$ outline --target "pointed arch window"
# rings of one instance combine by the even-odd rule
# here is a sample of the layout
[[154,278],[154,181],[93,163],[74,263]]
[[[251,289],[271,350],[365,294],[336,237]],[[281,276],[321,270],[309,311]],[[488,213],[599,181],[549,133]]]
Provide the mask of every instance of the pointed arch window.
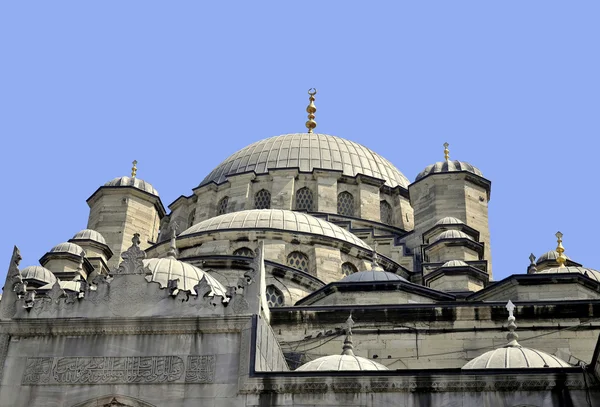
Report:
[[342,269],[342,273],[344,276],[348,276],[359,271],[357,269],[353,264],[349,262],[345,262],[344,264],[343,262],[341,269]]
[[265,189],[262,189],[256,193],[255,196],[255,200],[254,205],[255,209],[270,209],[271,203],[271,196],[270,192]]
[[305,210],[310,212],[313,211],[313,194],[311,190],[307,187],[303,187],[296,192],[296,210]]
[[236,249],[233,253],[234,256],[238,256],[253,257],[255,256],[255,254],[253,250],[247,247],[243,247]]
[[391,206],[387,201],[383,200],[380,203],[380,222],[388,224],[392,224],[393,218],[393,211]]
[[289,254],[287,258],[287,265],[305,272],[309,272],[309,257],[305,254],[299,251],[294,251]]
[[218,203],[217,208],[217,215],[220,215],[228,213],[228,202],[229,198],[228,196],[224,196]]
[[338,194],[337,209],[338,214],[348,216],[354,216],[354,198],[352,194],[345,191]]
[[194,207],[190,213],[188,217],[188,227],[190,227],[194,225],[195,221],[196,210]]
[[280,307],[284,305],[284,296],[282,292],[278,288],[273,285],[266,286],[266,296],[269,307]]

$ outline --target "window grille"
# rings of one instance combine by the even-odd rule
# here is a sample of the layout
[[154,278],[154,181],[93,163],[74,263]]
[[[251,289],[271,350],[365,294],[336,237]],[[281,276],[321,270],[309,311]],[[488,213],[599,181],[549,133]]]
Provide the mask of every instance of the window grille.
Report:
[[271,196],[270,192],[264,189],[262,189],[255,194],[255,203],[254,205],[255,209],[270,209],[271,203]]
[[247,247],[243,247],[236,249],[233,253],[234,256],[238,256],[253,257],[255,256],[255,254],[253,250]]
[[346,262],[342,264],[342,274],[345,276],[349,276],[349,275],[357,272],[358,271],[356,267],[351,263],[350,262]]
[[228,199],[230,199],[226,196],[219,201],[217,208],[217,215],[220,215],[228,213]]
[[303,187],[296,192],[296,209],[299,210],[313,211],[313,193],[309,188]]
[[266,286],[266,296],[269,307],[280,307],[284,305],[284,297],[282,292],[278,288],[273,285]]
[[354,216],[354,200],[353,195],[347,192],[343,192],[338,195],[337,210],[338,214],[348,216]]
[[295,252],[290,253],[287,258],[287,262],[288,266],[298,269],[305,272],[309,272],[309,259],[307,255],[303,253],[298,251],[293,251]]

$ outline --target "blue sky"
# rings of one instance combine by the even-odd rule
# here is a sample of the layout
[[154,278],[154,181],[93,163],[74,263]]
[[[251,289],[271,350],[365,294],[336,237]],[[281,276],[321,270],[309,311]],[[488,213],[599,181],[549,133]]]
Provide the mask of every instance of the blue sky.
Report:
[[115,1],[93,2],[58,1],[0,2],[0,136],[2,141],[0,209],[4,215],[0,237],[0,278],[3,282],[14,244],[22,250],[22,267],[35,264],[46,251],[86,227],[88,212],[86,200],[102,183],[130,172],[131,160],[138,159],[138,176],[157,187],[166,206],[181,194],[188,195],[211,169],[233,152],[259,139],[304,130],[308,88],[317,87],[317,131],[354,140],[385,156],[411,180],[426,166],[443,158],[443,142],[450,142],[451,157],[477,165],[492,182],[490,221],[495,280],[526,271],[530,252],[539,255],[556,246],[554,232],[563,231],[566,254],[588,267],[600,269],[596,243],[600,99],[600,54],[598,50],[600,1],[557,2],[553,1],[501,2],[463,1],[413,2],[196,2]]

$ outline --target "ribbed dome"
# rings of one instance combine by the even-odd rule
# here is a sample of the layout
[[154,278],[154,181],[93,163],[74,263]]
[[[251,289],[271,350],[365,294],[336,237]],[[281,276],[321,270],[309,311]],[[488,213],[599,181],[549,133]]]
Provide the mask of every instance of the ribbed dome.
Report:
[[126,176],[122,176],[114,179],[104,184],[104,186],[109,187],[134,187],[141,190],[149,193],[158,197],[159,195],[157,190],[149,183],[142,180],[138,178],[134,178]]
[[354,142],[337,137],[323,134],[311,133],[298,133],[278,136],[265,139],[252,144],[231,155],[219,165],[201,182],[200,186],[213,182],[220,184],[226,181],[228,175],[254,171],[258,174],[267,173],[269,169],[282,168],[298,168],[304,172],[310,172],[315,169],[335,170],[340,171],[345,175],[354,176],[361,174],[385,180],[386,184],[391,187],[401,186],[405,188],[409,185],[408,179],[386,159],[365,147]]
[[90,229],[84,229],[75,234],[71,240],[89,240],[97,242],[106,245],[106,242],[104,237],[98,232],[94,230]]
[[296,371],[346,371],[350,370],[354,371],[361,370],[379,371],[384,370],[390,370],[385,366],[380,364],[369,359],[353,355],[335,355],[325,356],[306,363],[296,369]]
[[169,280],[179,279],[178,286],[179,290],[189,291],[194,294],[197,294],[194,288],[203,278],[211,288],[213,292],[209,293],[210,296],[217,295],[226,297],[226,289],[214,278],[199,268],[187,263],[180,261],[173,257],[166,258],[156,258],[143,260],[144,266],[148,268],[152,275],[147,277],[148,281],[153,281],[159,283],[162,289],[167,287]]
[[325,236],[345,241],[369,250],[373,250],[366,243],[351,233],[330,222],[320,219],[304,213],[285,210],[271,209],[256,209],[230,213],[218,216],[201,222],[189,228],[181,233],[180,237],[200,233],[206,233],[214,231],[248,229],[270,229],[294,232],[301,232]]
[[[556,261],[559,256],[559,253],[555,250],[551,250],[543,254],[536,260],[536,264],[539,264],[545,261],[551,260]],[[563,254],[566,258],[566,259],[570,260],[570,258],[563,253]]]
[[465,369],[524,368],[561,367],[572,367],[569,364],[554,356],[541,351],[519,346],[513,347],[505,347],[490,351],[483,354],[470,361],[462,367]]
[[453,217],[444,217],[436,222],[435,225],[449,225],[460,224],[464,224],[464,222],[457,218]]
[[457,267],[468,267],[468,264],[465,262],[461,260],[451,260],[449,261],[448,261],[441,266],[442,268]]
[[340,280],[342,282],[361,282],[384,281],[408,281],[400,275],[380,270],[368,270],[366,271],[360,271],[349,275]]
[[570,266],[566,266],[564,267],[553,267],[534,272],[534,274],[541,274],[564,273],[578,273],[583,274],[596,281],[600,282],[600,271],[584,267]]
[[464,238],[472,240],[472,238],[464,232],[455,230],[447,230],[434,237],[434,238],[430,240],[430,243],[436,242],[436,241],[444,239],[457,239]]
[[56,276],[49,270],[44,267],[40,266],[28,266],[20,271],[24,281],[34,281],[46,284],[54,284],[57,280]]
[[76,244],[68,242],[64,242],[57,245],[50,249],[49,253],[68,253],[73,254],[77,256],[81,256],[86,254],[83,248]]
[[479,176],[483,177],[482,173],[479,169],[472,165],[468,163],[456,160],[451,161],[447,161],[437,162],[434,164],[428,166],[421,172],[417,176],[415,182],[431,174],[438,173],[456,172],[465,171],[475,174]]

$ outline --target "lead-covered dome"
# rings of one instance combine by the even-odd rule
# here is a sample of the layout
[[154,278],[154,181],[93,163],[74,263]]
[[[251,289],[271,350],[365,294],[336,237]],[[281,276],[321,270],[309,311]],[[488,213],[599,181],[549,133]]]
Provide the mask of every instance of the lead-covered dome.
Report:
[[43,285],[48,284],[54,284],[57,280],[56,276],[52,272],[46,268],[41,266],[28,266],[21,270],[20,271],[23,280],[28,282],[33,281]]
[[121,176],[123,177],[114,178],[114,179],[104,184],[105,187],[133,187],[158,197],[159,196],[158,192],[151,184],[136,177]]
[[378,267],[370,270],[360,271],[349,275],[340,280],[342,282],[364,282],[387,281],[408,281],[400,275],[384,271],[382,268]]
[[211,218],[194,225],[181,233],[180,237],[216,231],[235,230],[267,229],[320,235],[344,241],[368,250],[372,250],[366,243],[353,234],[328,221],[303,213],[286,210],[272,209],[254,209],[230,213]]
[[75,234],[71,240],[74,241],[83,240],[85,241],[89,240],[97,242],[106,245],[106,241],[104,237],[98,232],[94,230],[90,229],[84,229]]
[[566,266],[564,267],[553,267],[541,270],[535,271],[534,275],[535,274],[542,274],[565,273],[577,273],[585,275],[595,281],[600,282],[600,271],[599,271],[585,267],[573,266]]
[[312,133],[297,133],[277,136],[265,139],[252,144],[231,155],[215,168],[199,185],[202,186],[213,182],[220,184],[226,181],[228,175],[253,171],[259,174],[267,173],[269,169],[296,168],[303,172],[310,172],[316,169],[335,170],[352,177],[361,174],[385,180],[386,185],[392,187],[400,186],[407,188],[409,182],[407,178],[387,160],[369,149],[357,143],[337,137],[324,134]]
[[461,220],[457,218],[448,216],[440,219],[434,224],[437,225],[461,225],[465,223]]
[[448,230],[443,232],[431,239],[430,243],[445,239],[466,239],[473,240],[470,236],[465,233],[461,231],[455,230]]
[[472,173],[481,177],[483,177],[482,172],[476,167],[466,162],[455,160],[448,160],[450,161],[435,162],[437,163],[428,166],[421,172],[416,176],[415,182],[431,174],[437,173],[460,172],[466,171]]
[[483,354],[470,361],[462,367],[465,369],[524,368],[539,368],[548,367],[552,368],[561,367],[573,367],[557,357],[541,351],[520,346],[513,347],[505,347],[490,351]]
[[53,247],[48,253],[65,253],[72,254],[78,256],[84,256],[85,252],[83,248],[76,244],[69,242],[63,242]]

